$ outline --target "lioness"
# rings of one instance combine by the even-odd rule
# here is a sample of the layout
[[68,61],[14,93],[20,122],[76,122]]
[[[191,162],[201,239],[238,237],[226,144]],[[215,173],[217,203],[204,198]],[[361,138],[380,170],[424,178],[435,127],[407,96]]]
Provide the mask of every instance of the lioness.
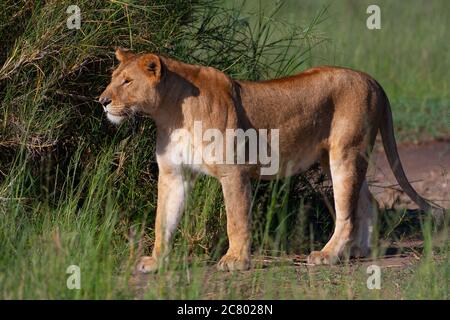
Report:
[[[372,225],[378,209],[369,191],[365,177],[369,158],[378,131],[380,131],[388,160],[398,182],[411,199],[423,210],[432,210],[431,205],[416,193],[406,178],[398,156],[389,101],[381,86],[367,74],[345,68],[327,66],[309,69],[297,75],[274,80],[253,82],[234,80],[215,68],[187,64],[154,54],[136,54],[119,48],[115,53],[120,64],[113,73],[111,82],[101,95],[99,101],[103,105],[108,118],[115,123],[120,123],[128,116],[136,112],[152,117],[157,127],[156,156],[159,169],[158,198],[153,256],[140,258],[136,267],[139,272],[155,272],[168,253],[170,241],[180,219],[188,189],[197,171],[216,177],[221,182],[226,207],[229,248],[218,264],[220,270],[244,270],[250,267],[251,178],[269,179],[295,174],[305,170],[318,161],[333,183],[335,210],[335,228],[332,237],[322,250],[311,252],[307,260],[312,264],[334,264],[343,256],[364,256],[370,253]],[[187,153],[194,152],[198,145],[172,136],[176,129],[183,128],[192,133],[195,121],[201,121],[204,128],[213,128],[223,132],[227,129],[279,129],[279,170],[276,175],[260,176],[260,164],[192,164]],[[183,159],[180,163],[173,160],[179,156]],[[184,174],[189,169],[195,174]]]

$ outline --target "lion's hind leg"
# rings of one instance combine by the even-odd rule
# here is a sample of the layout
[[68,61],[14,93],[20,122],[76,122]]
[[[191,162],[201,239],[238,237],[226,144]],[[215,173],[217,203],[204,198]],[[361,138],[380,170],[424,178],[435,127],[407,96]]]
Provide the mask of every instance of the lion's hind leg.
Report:
[[357,218],[357,209],[360,192],[365,176],[367,168],[367,160],[357,149],[349,150],[340,149],[330,150],[329,157],[330,170],[332,178],[334,195],[335,209],[336,214],[335,229],[331,238],[321,251],[313,251],[308,258],[308,262],[314,264],[333,264],[337,263],[344,253],[345,249],[349,247],[355,238],[355,234]]
[[356,216],[355,225],[355,235],[351,245],[350,256],[355,258],[366,257],[370,255],[371,251],[372,233],[373,235],[374,224],[376,221],[379,208],[377,202],[370,192],[368,186],[366,179],[362,185],[359,196]]

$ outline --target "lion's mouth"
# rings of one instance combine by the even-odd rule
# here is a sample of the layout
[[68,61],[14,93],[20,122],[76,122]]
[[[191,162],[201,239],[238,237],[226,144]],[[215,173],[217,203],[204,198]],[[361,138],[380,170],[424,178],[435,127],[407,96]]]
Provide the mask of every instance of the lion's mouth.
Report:
[[119,112],[115,112],[111,110],[110,111],[111,104],[108,104],[105,108],[105,105],[103,108],[109,121],[117,125],[118,125],[123,122],[126,118],[127,117],[127,113],[125,111]]
[[126,112],[122,111],[123,112],[114,112],[110,110],[111,104],[106,105],[108,106],[103,106],[104,112],[110,115],[117,117],[125,117],[127,115]]

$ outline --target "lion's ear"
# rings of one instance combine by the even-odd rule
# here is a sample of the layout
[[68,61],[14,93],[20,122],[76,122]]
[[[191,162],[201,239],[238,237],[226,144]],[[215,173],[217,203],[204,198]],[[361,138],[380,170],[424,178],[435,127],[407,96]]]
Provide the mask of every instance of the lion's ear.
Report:
[[129,59],[134,56],[134,53],[132,51],[125,49],[121,48],[117,48],[115,54],[118,61],[123,62]]
[[142,66],[142,67],[146,69],[151,75],[156,77],[158,80],[161,76],[162,72],[162,65],[161,60],[157,55],[151,54],[147,54],[143,57]]

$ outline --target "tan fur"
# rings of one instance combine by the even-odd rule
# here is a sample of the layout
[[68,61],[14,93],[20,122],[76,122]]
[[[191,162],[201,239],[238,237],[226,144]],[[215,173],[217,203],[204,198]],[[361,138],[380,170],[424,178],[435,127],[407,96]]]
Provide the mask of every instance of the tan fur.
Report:
[[135,54],[119,49],[116,54],[121,63],[113,74],[111,82],[101,96],[100,101],[111,101],[107,111],[122,118],[135,111],[152,117],[157,125],[156,153],[159,168],[158,201],[155,231],[156,237],[152,257],[142,257],[137,266],[138,270],[144,272],[155,271],[168,253],[170,242],[183,210],[184,201],[193,177],[185,171],[202,172],[218,178],[222,185],[227,213],[228,253],[219,261],[219,268],[223,270],[248,269],[250,265],[251,178],[273,179],[277,176],[259,176],[259,165],[203,165],[174,164],[171,157],[176,145],[170,138],[175,129],[184,128],[192,133],[194,121],[202,121],[204,128],[216,128],[223,132],[228,128],[279,129],[279,140],[280,176],[292,175],[307,169],[314,163],[320,160],[324,169],[332,178],[335,200],[336,222],[335,230],[330,240],[321,251],[315,251],[310,254],[309,261],[315,264],[329,264],[337,262],[347,252],[351,255],[364,256],[370,252],[370,237],[377,208],[365,181],[366,170],[377,132],[381,132],[391,165],[402,187],[424,209],[431,208],[410,186],[402,170],[396,149],[389,102],[380,85],[367,74],[349,69],[334,67],[320,67],[311,69],[297,75],[275,80],[255,82],[233,80],[215,68],[187,64],[153,54]]

